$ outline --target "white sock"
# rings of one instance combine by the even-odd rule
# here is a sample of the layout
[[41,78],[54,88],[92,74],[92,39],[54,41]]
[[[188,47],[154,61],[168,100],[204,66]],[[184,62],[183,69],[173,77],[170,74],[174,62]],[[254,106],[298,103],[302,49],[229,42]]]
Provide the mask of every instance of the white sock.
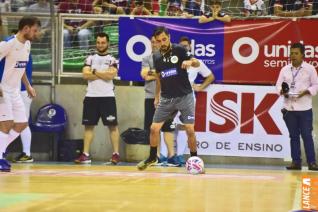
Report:
[[176,131],[175,136],[175,138],[177,142],[177,155],[184,155],[185,151],[186,150],[188,145],[187,141],[187,137],[185,131],[180,131],[180,132],[176,130],[175,133]]
[[7,147],[21,134],[15,131],[16,130],[11,129],[9,132],[6,142],[6,150],[7,148]]
[[88,157],[89,155],[89,153],[83,152],[84,155]]
[[30,150],[31,148],[31,131],[29,127],[26,127],[21,133],[21,139],[23,148],[23,152],[27,155],[30,156],[31,154]]
[[6,134],[0,131],[0,159],[3,159],[3,153],[5,152],[6,148],[6,141],[8,137],[8,134]]
[[164,156],[164,157],[168,157],[168,150],[164,140],[164,137],[162,132],[160,132],[160,143],[161,141],[160,146],[160,154]]

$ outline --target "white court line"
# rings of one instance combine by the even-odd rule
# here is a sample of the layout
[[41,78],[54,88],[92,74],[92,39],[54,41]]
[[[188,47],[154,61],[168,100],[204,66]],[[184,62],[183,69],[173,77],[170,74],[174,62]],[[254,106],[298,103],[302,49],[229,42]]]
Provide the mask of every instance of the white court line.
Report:
[[289,211],[291,212],[295,210],[300,210],[301,208],[301,197],[302,189],[301,191],[302,186],[301,188],[302,182],[300,181],[299,180],[296,184],[296,189],[294,197],[293,206],[293,210]]

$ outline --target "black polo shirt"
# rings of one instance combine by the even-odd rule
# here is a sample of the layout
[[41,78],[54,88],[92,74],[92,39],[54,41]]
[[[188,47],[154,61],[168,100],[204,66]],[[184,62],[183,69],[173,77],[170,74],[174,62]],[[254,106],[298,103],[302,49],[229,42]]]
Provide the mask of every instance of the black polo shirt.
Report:
[[160,74],[161,92],[161,96],[167,98],[171,98],[180,97],[188,94],[192,92],[192,88],[188,78],[188,74],[186,69],[182,69],[181,66],[183,61],[191,59],[191,56],[184,47],[175,44],[171,44],[171,49],[163,55],[159,52],[157,52],[153,55],[153,59],[156,72]]

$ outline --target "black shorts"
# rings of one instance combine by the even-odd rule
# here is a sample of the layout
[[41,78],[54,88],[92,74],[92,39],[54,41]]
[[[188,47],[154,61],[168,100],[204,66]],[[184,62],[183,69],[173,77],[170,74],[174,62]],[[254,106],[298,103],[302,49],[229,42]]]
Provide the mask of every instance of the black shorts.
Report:
[[116,102],[115,97],[85,97],[84,101],[83,102],[83,113],[82,124],[85,125],[97,125],[100,117],[101,119],[102,117],[103,124],[106,125],[113,126],[117,126],[118,122],[117,121],[117,113]]
[[[145,99],[145,108],[144,125],[144,129],[148,131],[150,131],[150,127],[152,123],[155,110],[154,103],[154,99]],[[173,119],[170,119],[166,121],[165,122],[161,129],[162,132],[172,132],[175,130],[175,126],[173,123],[172,125]]]

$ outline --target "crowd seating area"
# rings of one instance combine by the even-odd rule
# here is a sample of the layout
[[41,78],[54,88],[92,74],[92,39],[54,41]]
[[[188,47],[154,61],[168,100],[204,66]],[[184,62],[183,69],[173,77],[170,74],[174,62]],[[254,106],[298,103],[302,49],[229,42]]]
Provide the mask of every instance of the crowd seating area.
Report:
[[[2,39],[11,34],[16,30],[17,26],[18,17],[6,16],[6,13],[24,14],[29,12],[47,14],[47,17],[41,17],[42,29],[40,39],[33,44],[32,48],[32,52],[34,64],[34,70],[38,72],[46,72],[51,69],[52,59],[52,41],[51,14],[59,12],[64,14],[73,13],[88,14],[125,15],[172,16],[178,16],[186,18],[191,18],[202,15],[206,9],[210,5],[212,0],[53,0],[0,0],[0,38]],[[64,29],[53,29],[60,33],[64,41],[63,60],[63,72],[77,73],[80,72],[84,59],[94,47],[94,36],[97,32],[104,31],[110,35],[110,45],[109,52],[118,57],[118,25],[117,21],[107,20],[95,20],[90,23],[86,20],[65,19]],[[243,18],[247,16],[253,16],[272,17],[275,0],[221,0],[222,10],[233,18]],[[312,5],[312,13],[314,16],[317,12],[317,4],[318,0],[313,0]],[[252,2],[258,2],[258,6],[248,6]]]

